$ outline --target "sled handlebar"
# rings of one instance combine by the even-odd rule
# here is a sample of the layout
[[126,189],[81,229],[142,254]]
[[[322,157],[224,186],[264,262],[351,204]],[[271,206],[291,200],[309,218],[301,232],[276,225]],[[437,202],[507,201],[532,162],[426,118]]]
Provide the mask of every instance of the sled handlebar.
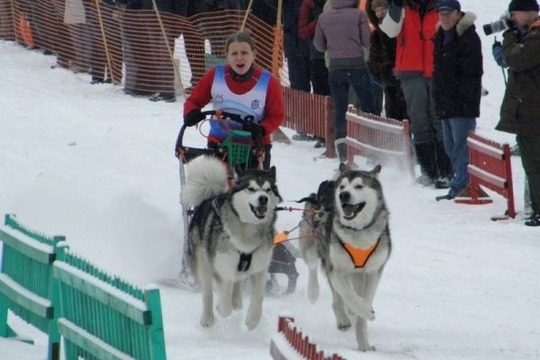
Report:
[[[243,126],[250,123],[254,122],[254,116],[250,115],[243,117],[241,115],[228,112],[220,110],[209,110],[207,111],[202,111],[201,113],[206,118],[214,116],[219,119],[226,120],[224,119],[229,119],[238,123]],[[186,129],[189,127],[185,124],[183,124],[180,129],[177,139],[176,143],[175,152],[176,157],[178,157],[178,153],[179,149],[184,149],[183,142],[183,137]]]

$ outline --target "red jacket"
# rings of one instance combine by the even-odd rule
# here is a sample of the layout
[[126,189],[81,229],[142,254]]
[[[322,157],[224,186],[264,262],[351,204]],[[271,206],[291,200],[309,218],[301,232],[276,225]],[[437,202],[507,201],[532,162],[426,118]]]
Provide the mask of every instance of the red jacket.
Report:
[[[266,134],[263,140],[264,144],[271,144],[271,133],[278,129],[284,119],[284,105],[280,82],[273,76],[271,76],[267,89],[265,109],[264,108],[265,115],[260,124],[265,130]],[[212,85],[215,73],[215,67],[212,67],[200,80],[184,103],[184,115],[195,109],[201,109],[211,102],[211,93]],[[225,71],[225,77],[226,83],[230,90],[237,94],[245,94],[255,86],[263,71],[262,68],[254,64],[254,70],[251,78],[246,81],[240,82],[234,79],[230,74],[230,66],[226,64]]]
[[436,33],[438,20],[439,21],[437,9],[435,5],[436,1],[429,1],[426,6],[425,14],[422,16],[421,10],[416,2],[412,1],[407,1],[404,7],[402,23],[396,23],[391,21],[387,22],[388,14],[381,25],[381,29],[391,37],[396,36],[394,31],[398,31],[397,36],[397,41],[395,70],[398,76],[400,72],[418,72],[431,79],[433,72],[434,44],[432,39]]

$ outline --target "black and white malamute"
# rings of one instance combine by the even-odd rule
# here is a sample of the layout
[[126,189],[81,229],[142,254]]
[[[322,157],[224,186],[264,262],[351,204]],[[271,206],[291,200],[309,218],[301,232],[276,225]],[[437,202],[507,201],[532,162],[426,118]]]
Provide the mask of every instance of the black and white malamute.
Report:
[[186,183],[182,191],[183,202],[196,207],[189,228],[189,255],[191,269],[201,288],[203,308],[200,322],[203,327],[210,327],[215,321],[213,309],[213,284],[218,296],[217,312],[224,317],[229,316],[233,311],[242,308],[242,298],[241,287],[243,280],[250,279],[251,298],[245,322],[248,329],[255,329],[261,318],[267,270],[271,259],[273,239],[276,233],[274,226],[276,219],[275,207],[282,201],[277,188],[275,166],[268,170],[248,170],[235,179],[233,187],[229,189],[227,183],[228,176],[225,164],[213,157],[204,156],[193,160],[186,165]]
[[308,297],[311,302],[318,300],[319,288],[317,276],[317,267],[320,262],[329,282],[333,297],[333,309],[336,317],[338,330],[347,330],[352,326],[348,311],[356,318],[356,334],[359,350],[364,351],[374,350],[367,339],[367,320],[374,320],[375,316],[372,304],[384,267],[391,253],[391,241],[389,227],[389,213],[386,207],[381,185],[377,178],[382,167],[378,166],[369,172],[349,169],[342,163],[337,179],[321,183],[317,194],[312,194],[306,200],[305,211],[300,228],[300,252],[309,269]]

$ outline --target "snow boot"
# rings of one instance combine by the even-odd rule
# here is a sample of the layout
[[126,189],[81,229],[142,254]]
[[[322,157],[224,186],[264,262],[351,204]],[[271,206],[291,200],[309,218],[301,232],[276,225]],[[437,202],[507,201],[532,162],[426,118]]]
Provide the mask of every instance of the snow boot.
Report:
[[426,143],[416,144],[415,147],[416,157],[421,170],[421,176],[417,178],[416,182],[424,186],[431,186],[438,179],[437,158],[435,144],[431,143]]

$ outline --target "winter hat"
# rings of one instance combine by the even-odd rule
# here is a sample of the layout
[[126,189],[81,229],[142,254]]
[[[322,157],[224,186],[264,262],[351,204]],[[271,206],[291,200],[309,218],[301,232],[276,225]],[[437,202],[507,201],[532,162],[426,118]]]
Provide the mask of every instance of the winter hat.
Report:
[[461,7],[459,1],[455,0],[440,0],[438,4],[438,11],[455,11],[453,10],[461,11]]
[[373,10],[374,10],[378,8],[378,7],[382,7],[386,8],[389,6],[388,1],[389,0],[373,0],[371,4],[372,11]]
[[537,13],[540,9],[538,4],[536,0],[512,0],[509,5],[508,11],[510,12],[515,11],[537,11]]

